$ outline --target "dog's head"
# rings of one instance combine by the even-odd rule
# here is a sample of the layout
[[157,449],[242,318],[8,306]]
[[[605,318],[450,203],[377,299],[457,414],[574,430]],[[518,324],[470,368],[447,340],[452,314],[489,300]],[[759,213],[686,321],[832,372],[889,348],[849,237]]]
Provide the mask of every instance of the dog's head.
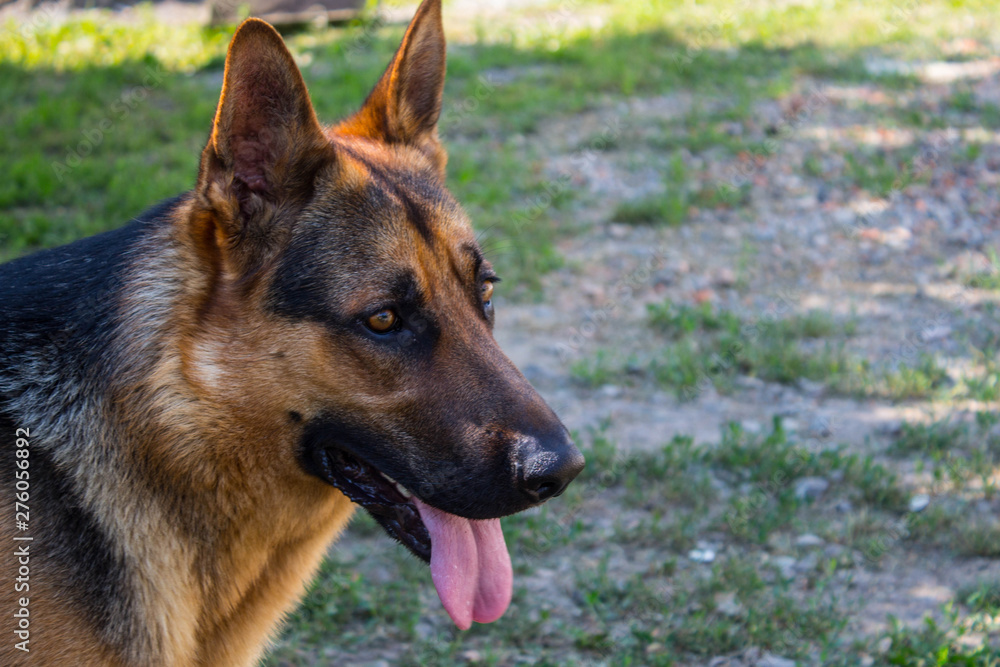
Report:
[[279,35],[266,23],[252,18],[242,24],[229,46],[222,94],[210,140],[203,153],[193,213],[185,237],[205,268],[198,319],[186,353],[188,378],[204,393],[224,394],[244,418],[275,424],[294,434],[294,451],[281,451],[296,475],[322,479],[367,509],[389,533],[430,564],[441,599],[459,626],[498,618],[510,600],[510,562],[497,519],[559,495],[584,465],[560,420],[502,352],[493,338],[493,287],[499,279],[482,254],[465,213],[443,186],[446,156],[436,134],[446,67],[440,0],[424,0],[392,61],[358,113],[327,129],[318,122],[299,71]]

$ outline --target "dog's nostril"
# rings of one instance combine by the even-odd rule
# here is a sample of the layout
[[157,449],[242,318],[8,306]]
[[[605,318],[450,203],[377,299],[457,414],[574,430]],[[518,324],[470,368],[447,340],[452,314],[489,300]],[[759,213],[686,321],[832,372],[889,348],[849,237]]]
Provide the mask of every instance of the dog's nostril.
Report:
[[521,485],[522,492],[534,503],[538,503],[561,494],[583,467],[583,458],[579,451],[567,437],[562,437],[554,443],[549,442],[545,448],[539,447],[525,457]]
[[537,501],[544,500],[557,495],[562,490],[558,483],[550,481],[544,481],[534,489],[529,490],[529,494],[535,497]]

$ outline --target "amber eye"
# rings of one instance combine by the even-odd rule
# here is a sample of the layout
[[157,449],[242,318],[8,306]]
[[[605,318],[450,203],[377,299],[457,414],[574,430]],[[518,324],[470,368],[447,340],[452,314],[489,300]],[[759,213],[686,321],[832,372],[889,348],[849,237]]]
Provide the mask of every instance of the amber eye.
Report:
[[386,333],[394,329],[397,324],[398,319],[394,311],[389,309],[385,309],[369,317],[367,321],[367,326],[373,331],[377,333]]
[[487,304],[491,301],[494,290],[494,286],[492,281],[485,281],[482,286],[482,299],[484,304]]

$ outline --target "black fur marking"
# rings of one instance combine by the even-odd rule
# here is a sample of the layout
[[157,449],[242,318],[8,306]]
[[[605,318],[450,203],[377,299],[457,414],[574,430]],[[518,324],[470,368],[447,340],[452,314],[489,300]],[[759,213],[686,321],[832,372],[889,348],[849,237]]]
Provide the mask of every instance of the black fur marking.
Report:
[[45,351],[45,356],[58,366],[62,376],[79,378],[87,375],[99,381],[108,362],[106,346],[113,329],[114,295],[120,291],[123,270],[129,265],[129,249],[154,225],[162,224],[184,195],[159,203],[123,227],[55,248],[38,252],[0,265],[0,375],[9,377],[18,372],[19,356],[34,351]]
[[71,470],[61,467],[52,452],[57,448],[84,448],[85,442],[68,442],[65,432],[42,433],[51,424],[52,416],[80,406],[81,395],[95,395],[108,391],[116,376],[107,369],[115,367],[115,309],[138,241],[158,225],[165,224],[183,196],[159,203],[123,227],[0,265],[0,389],[0,467],[4,498],[9,500],[17,461],[13,438],[15,426],[39,430],[40,435],[31,439],[30,474],[32,516],[32,551],[39,578],[53,583],[55,595],[64,596],[64,605],[77,607],[109,646],[123,653],[136,638],[134,623],[140,612],[139,605],[132,599],[124,557],[101,527],[94,515],[84,506]]
[[[408,221],[415,226],[422,238],[429,244],[433,244],[434,238],[429,219],[426,210],[412,198],[406,190],[399,185],[387,171],[357,152],[344,147],[351,157],[364,164],[380,187],[392,194],[401,204],[406,211]],[[405,186],[416,191],[423,199],[431,201],[439,200],[442,196],[434,188],[416,179],[409,179]]]
[[461,247],[465,252],[469,254],[473,262],[473,279],[478,282],[483,276],[480,274],[485,260],[482,252],[478,246],[471,244],[466,244]]
[[[432,352],[441,333],[439,324],[427,307],[427,300],[411,271],[403,270],[392,276],[379,278],[384,281],[381,300],[369,304],[373,312],[345,312],[332,302],[331,295],[350,290],[355,279],[351,271],[346,270],[341,275],[342,266],[331,267],[326,254],[316,250],[331,242],[325,236],[329,232],[312,232],[297,240],[286,250],[271,286],[270,307],[277,315],[291,319],[316,322],[325,325],[334,335],[363,336],[379,343],[380,347],[397,353],[404,352],[408,355],[425,356]],[[403,328],[391,334],[378,335],[368,331],[362,322],[375,311],[384,308],[394,308],[402,319]],[[351,256],[349,261],[362,265],[370,261],[360,250],[356,250],[357,256]]]

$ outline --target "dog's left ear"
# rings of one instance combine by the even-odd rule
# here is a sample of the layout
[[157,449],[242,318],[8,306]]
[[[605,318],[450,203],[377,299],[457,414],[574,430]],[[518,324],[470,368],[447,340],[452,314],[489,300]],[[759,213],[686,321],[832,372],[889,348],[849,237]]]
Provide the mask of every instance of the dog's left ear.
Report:
[[337,127],[339,133],[370,138],[390,143],[399,143],[414,146],[429,156],[442,177],[447,156],[438,139],[437,122],[441,112],[446,64],[446,50],[441,11],[441,0],[424,0],[415,14],[393,59],[360,110]]

